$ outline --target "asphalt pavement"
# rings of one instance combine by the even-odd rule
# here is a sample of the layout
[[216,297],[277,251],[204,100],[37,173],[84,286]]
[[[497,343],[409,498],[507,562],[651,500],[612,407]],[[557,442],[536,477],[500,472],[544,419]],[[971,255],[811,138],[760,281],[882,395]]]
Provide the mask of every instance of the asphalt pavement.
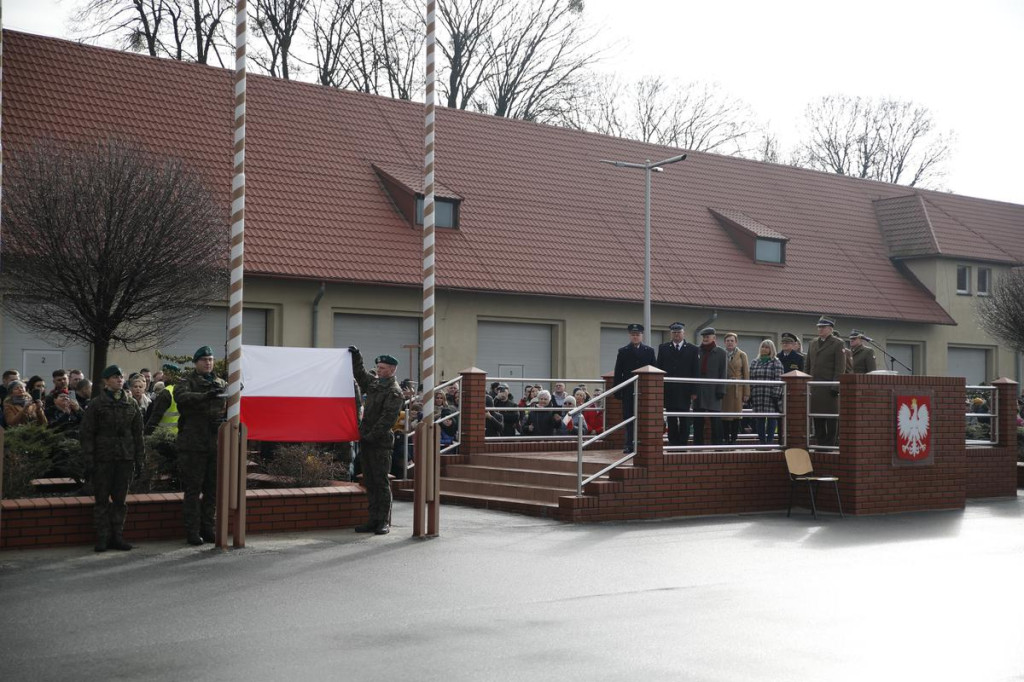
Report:
[[620,523],[572,525],[492,511],[442,506],[442,536],[428,540],[411,538],[411,504],[396,503],[392,534],[380,537],[341,531],[250,536],[245,549],[224,551],[176,542],[145,542],[131,552],[96,554],[88,547],[0,552],[0,680],[343,680],[347,681],[572,680],[1024,680],[1024,498],[971,503],[965,511],[812,519],[808,512]]

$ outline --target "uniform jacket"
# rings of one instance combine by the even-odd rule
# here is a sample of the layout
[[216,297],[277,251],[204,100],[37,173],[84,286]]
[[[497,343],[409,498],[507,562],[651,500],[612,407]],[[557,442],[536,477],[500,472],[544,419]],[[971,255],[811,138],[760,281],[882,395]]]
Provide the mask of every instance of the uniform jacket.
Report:
[[393,447],[393,433],[392,429],[401,411],[404,400],[401,390],[394,376],[385,379],[374,377],[365,370],[360,353],[352,353],[353,375],[365,398],[363,405],[363,415],[359,427],[361,442],[375,446],[382,446],[389,449]]
[[[672,341],[659,345],[656,366],[666,372],[667,377],[687,378],[698,377],[700,369],[698,347],[684,340],[678,350]],[[696,384],[665,382],[664,387],[664,405],[668,411],[688,410],[690,406],[691,396],[696,395]]]
[[[633,371],[642,367],[656,364],[655,350],[650,346],[642,343],[638,346],[627,345],[618,349],[614,373],[614,384],[619,384],[631,378]],[[634,389],[632,385],[619,390],[614,396],[620,400],[633,399]]]
[[[817,339],[810,342],[805,362],[806,371],[811,377],[811,381],[837,381],[846,368],[845,344],[838,338],[833,335],[823,340]],[[812,387],[811,411],[817,413],[836,413],[838,409],[838,387]]]
[[780,361],[783,367],[783,373],[787,373],[791,371],[804,371],[804,356],[800,353],[796,351],[788,352],[783,351],[778,353],[777,357]]
[[[744,402],[749,399],[750,389],[749,384],[727,384],[726,392],[721,411],[730,412],[742,412]],[[749,359],[745,352],[737,347],[731,357],[727,358],[727,379],[749,379],[750,370]],[[726,417],[723,419],[739,419],[739,417]]]
[[[750,386],[750,407],[755,412],[771,412],[778,411],[784,387],[780,386],[755,385]],[[760,356],[751,361],[749,378],[753,380],[770,380],[775,381],[779,380],[784,372],[783,363],[777,358],[772,358],[768,361],[762,361]]]
[[80,430],[81,450],[88,468],[97,462],[134,461],[141,465],[144,460],[144,449],[142,415],[136,402],[125,389],[114,394],[102,389],[91,401],[83,417]]
[[852,350],[852,372],[856,374],[864,374],[876,370],[876,360],[874,350],[868,347],[862,345]]
[[[705,384],[697,384],[697,396],[696,407],[706,411],[722,411],[722,400],[726,393],[726,384]],[[700,372],[700,378],[718,378],[723,379],[727,378],[727,354],[724,349],[716,345],[709,353],[706,370]],[[703,364],[703,357],[706,352],[703,347],[699,347],[699,353],[700,363]]]
[[[214,375],[201,375],[194,369],[178,379],[174,389],[174,397],[179,412],[177,444],[178,451],[191,450],[215,450],[217,445],[217,431],[225,416],[226,402],[223,391],[228,386],[225,381]],[[216,388],[221,389],[222,393],[215,397],[208,396],[208,392]]]

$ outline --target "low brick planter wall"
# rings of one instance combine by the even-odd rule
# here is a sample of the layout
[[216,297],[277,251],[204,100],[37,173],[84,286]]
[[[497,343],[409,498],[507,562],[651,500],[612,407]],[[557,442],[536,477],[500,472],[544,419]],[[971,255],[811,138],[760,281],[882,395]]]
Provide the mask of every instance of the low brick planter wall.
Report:
[[[366,520],[367,507],[365,490],[356,483],[341,483],[331,487],[247,490],[247,533],[274,532],[353,527]],[[95,539],[93,520],[93,499],[88,497],[54,497],[2,500],[0,512],[0,548],[51,547],[55,546],[93,543]],[[128,512],[124,537],[131,542],[162,539],[185,538],[182,523],[182,493],[152,493],[128,496]]]

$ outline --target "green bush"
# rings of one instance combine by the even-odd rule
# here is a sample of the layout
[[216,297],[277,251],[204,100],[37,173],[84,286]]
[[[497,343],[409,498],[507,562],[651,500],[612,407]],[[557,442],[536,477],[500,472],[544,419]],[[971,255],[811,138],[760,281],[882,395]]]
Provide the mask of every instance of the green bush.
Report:
[[343,465],[335,460],[335,453],[316,448],[317,444],[293,444],[277,448],[274,458],[266,464],[267,473],[293,479],[297,487],[322,487],[331,481],[340,479],[344,470]]
[[135,478],[130,491],[137,493],[150,492],[156,490],[176,490],[178,486],[176,463],[176,431],[169,426],[161,426],[156,428],[152,434],[145,437],[146,462],[141,475]]
[[81,481],[84,470],[78,442],[39,425],[26,425],[7,429],[5,433],[4,450],[3,494],[5,498],[25,497],[35,495],[31,483],[33,479],[57,476],[75,478]]

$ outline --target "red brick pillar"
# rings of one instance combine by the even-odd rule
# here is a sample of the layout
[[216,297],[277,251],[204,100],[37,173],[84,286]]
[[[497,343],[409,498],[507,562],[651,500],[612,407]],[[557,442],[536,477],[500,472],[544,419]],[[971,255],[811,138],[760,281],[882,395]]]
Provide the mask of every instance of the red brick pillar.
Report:
[[479,454],[485,451],[485,419],[486,372],[475,367],[471,367],[460,371],[462,382],[460,399],[461,443],[459,449],[459,455]]
[[1016,425],[1018,386],[1017,382],[1004,377],[990,383],[996,388],[998,407],[998,444],[1002,447],[1015,446],[1017,429]]
[[[798,370],[794,370],[782,375],[782,380],[786,382],[784,389],[786,393],[786,414],[780,422],[780,441],[784,448],[807,448],[807,384],[811,379],[810,375]],[[783,429],[783,420],[786,425]],[[783,432],[786,436],[783,441]]]
[[[608,390],[614,386],[614,373],[601,375],[605,382],[605,392],[607,396],[605,403],[604,421],[606,429],[619,423],[622,419],[622,402],[608,393]],[[612,449],[621,450],[625,444],[625,434],[623,429],[621,429],[605,439],[604,446],[605,449]]]
[[633,374],[638,376],[638,388],[639,394],[636,429],[637,445],[637,454],[633,460],[634,465],[649,468],[660,468],[664,463],[664,417],[663,413],[664,399],[663,389],[665,372],[657,367],[649,365],[633,371]]

